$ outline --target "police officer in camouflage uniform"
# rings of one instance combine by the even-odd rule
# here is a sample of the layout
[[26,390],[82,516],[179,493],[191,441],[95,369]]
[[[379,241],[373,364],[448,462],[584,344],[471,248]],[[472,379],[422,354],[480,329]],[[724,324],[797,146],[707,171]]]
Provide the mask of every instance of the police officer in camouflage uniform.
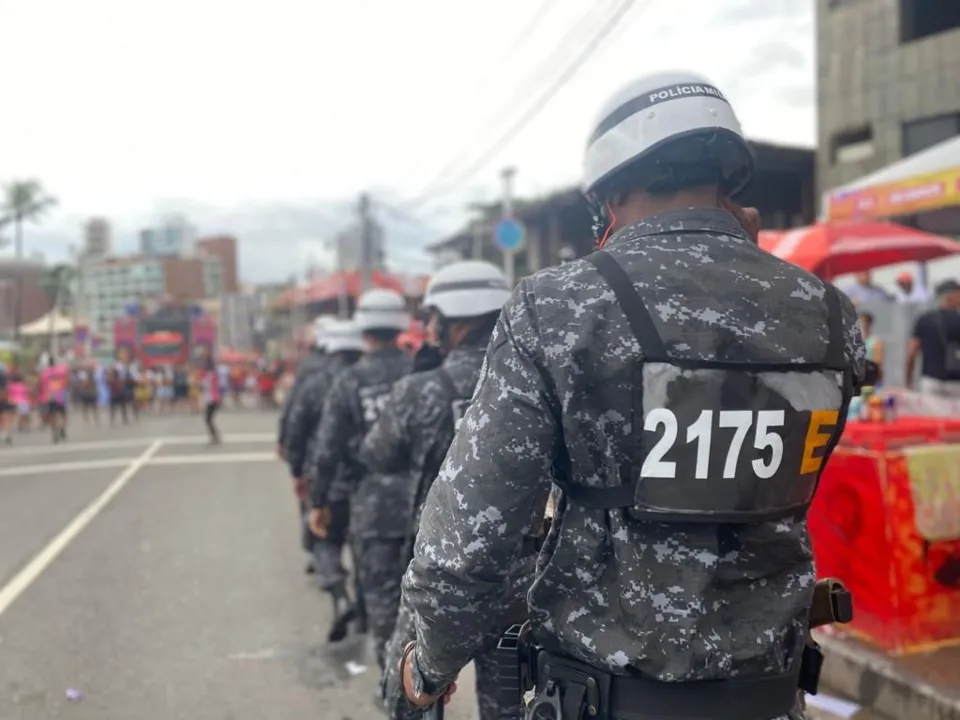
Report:
[[[331,322],[330,318],[321,316],[316,319],[313,326],[314,346],[298,366],[294,384],[286,398],[280,415],[278,436],[277,455],[290,466],[289,457],[289,431],[295,425],[291,421],[291,413],[297,404],[297,397],[305,382],[316,373],[323,370],[327,361],[325,345],[325,330]],[[307,501],[307,484],[302,474],[294,473],[291,466],[291,476],[294,481],[294,490],[299,502],[299,516],[301,523],[301,546],[308,554],[309,558],[304,570],[311,575],[315,570],[314,544],[316,538],[309,529],[307,523],[308,506]]]
[[[364,351],[363,339],[358,328],[351,321],[337,321],[325,327],[324,338],[327,359],[322,368],[304,380],[288,416],[287,447],[287,459],[292,476],[301,480],[310,490],[311,507],[324,508],[315,512],[321,515],[322,522],[307,523],[311,534],[313,562],[319,586],[331,595],[333,606],[333,621],[327,637],[332,643],[345,637],[347,625],[355,613],[346,589],[346,574],[341,561],[349,520],[349,495],[344,492],[330,500],[316,494],[317,482],[312,481],[316,473],[315,455],[316,433],[320,423],[323,402],[337,374],[357,361]],[[337,486],[335,478],[332,485]]]
[[[395,385],[391,397],[362,445],[360,458],[370,471],[384,473],[411,472],[417,483],[415,518],[438,472],[476,384],[488,342],[502,307],[510,295],[506,277],[500,268],[484,261],[465,261],[447,265],[434,275],[426,289],[422,307],[430,315],[425,327],[429,342],[443,357],[442,366],[405,377]],[[408,704],[401,690],[396,666],[405,645],[414,636],[408,609],[402,604],[386,656],[386,667],[383,679],[383,695],[389,716],[399,719],[408,715]],[[494,690],[497,682],[496,668],[485,653],[475,659],[480,720],[501,720],[500,710]],[[517,615],[521,623],[525,614],[524,593],[532,573],[517,582]],[[412,554],[413,527],[411,531],[410,544],[404,553],[404,568]],[[490,629],[495,638],[507,627]]]
[[317,479],[332,478],[342,464],[353,487],[350,503],[350,541],[377,657],[382,669],[383,649],[392,632],[398,609],[403,568],[401,559],[404,539],[409,533],[412,484],[409,474],[380,474],[367,472],[359,459],[360,443],[376,421],[396,382],[412,370],[412,360],[397,345],[398,336],[409,327],[410,319],[404,298],[392,290],[374,289],[364,293],[358,301],[354,321],[363,334],[368,353],[361,360],[338,375],[325,400],[316,446]]
[[562,718],[764,720],[802,717],[797,690],[816,576],[805,515],[822,469],[839,437],[850,399],[864,372],[864,349],[853,305],[830,284],[757,248],[755,216],[732,203],[752,177],[752,159],[730,104],[707,79],[684,72],[638,78],[605,105],[585,151],[584,188],[599,217],[600,252],[523,279],[506,306],[494,334],[475,394],[426,503],[403,591],[415,618],[416,640],[403,655],[401,670],[409,700],[422,706],[435,702],[475,653],[486,629],[505,622],[510,595],[503,584],[518,553],[534,499],[552,479],[563,489],[528,599],[533,642],[539,649],[533,716]]
[[293,385],[285,397],[278,424],[278,433],[277,454],[280,459],[285,459],[286,443],[287,419],[297,391],[302,382],[314,372],[321,368],[325,359],[324,338],[324,329],[331,323],[331,318],[322,315],[314,320],[313,327],[314,345],[306,356],[302,359],[297,368]]

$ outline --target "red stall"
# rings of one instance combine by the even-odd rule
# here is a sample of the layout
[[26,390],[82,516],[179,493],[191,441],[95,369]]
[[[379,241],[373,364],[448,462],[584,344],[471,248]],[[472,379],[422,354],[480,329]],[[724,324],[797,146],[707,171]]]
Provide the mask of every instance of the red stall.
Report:
[[855,620],[843,628],[892,653],[914,652],[960,643],[960,418],[902,417],[891,423],[850,422],[823,476],[808,518],[819,577],[835,577],[844,582],[854,596]]

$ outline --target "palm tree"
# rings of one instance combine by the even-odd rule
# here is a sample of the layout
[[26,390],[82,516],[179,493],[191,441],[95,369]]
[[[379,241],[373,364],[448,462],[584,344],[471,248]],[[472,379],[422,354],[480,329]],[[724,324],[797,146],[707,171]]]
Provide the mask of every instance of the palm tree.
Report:
[[40,286],[47,295],[51,303],[49,338],[49,348],[52,356],[56,356],[60,353],[57,344],[58,336],[55,326],[56,319],[65,303],[66,298],[75,275],[75,269],[71,264],[60,263],[49,268],[40,280]]
[[[18,261],[23,258],[23,227],[26,222],[38,222],[42,216],[57,204],[57,199],[45,191],[40,182],[34,179],[10,181],[3,186],[0,198],[0,227],[9,224],[13,224],[14,232],[15,253]],[[14,339],[18,341],[20,336],[23,283],[23,274],[18,270],[16,281],[14,321]]]

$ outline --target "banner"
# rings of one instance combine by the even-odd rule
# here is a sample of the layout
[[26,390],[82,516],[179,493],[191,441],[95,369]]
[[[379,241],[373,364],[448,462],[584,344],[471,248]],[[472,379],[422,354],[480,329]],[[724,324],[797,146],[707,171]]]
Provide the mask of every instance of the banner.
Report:
[[913,502],[916,527],[918,535],[929,543],[960,540],[960,444],[908,448],[904,450]]
[[842,220],[872,218],[886,218],[919,213],[960,204],[960,167],[876,186],[847,191],[839,190],[829,194],[827,202],[827,220]]

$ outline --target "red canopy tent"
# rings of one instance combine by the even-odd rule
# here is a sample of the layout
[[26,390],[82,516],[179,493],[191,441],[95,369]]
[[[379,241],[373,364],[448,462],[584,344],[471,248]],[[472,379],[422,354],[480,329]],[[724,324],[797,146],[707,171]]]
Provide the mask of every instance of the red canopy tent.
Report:
[[[274,307],[281,308],[335,300],[341,295],[354,298],[358,297],[362,292],[363,281],[362,274],[358,272],[347,272],[343,273],[335,273],[325,278],[313,281],[305,287],[291,288],[280,295],[274,303]],[[401,278],[385,272],[375,271],[371,274],[371,280],[374,287],[390,289],[405,295],[405,288]]]
[[889,222],[823,222],[815,225],[784,231],[761,231],[759,240],[761,248],[826,279],[849,273],[864,272],[879,267],[905,262],[924,262],[960,253],[960,243],[947,238]]

